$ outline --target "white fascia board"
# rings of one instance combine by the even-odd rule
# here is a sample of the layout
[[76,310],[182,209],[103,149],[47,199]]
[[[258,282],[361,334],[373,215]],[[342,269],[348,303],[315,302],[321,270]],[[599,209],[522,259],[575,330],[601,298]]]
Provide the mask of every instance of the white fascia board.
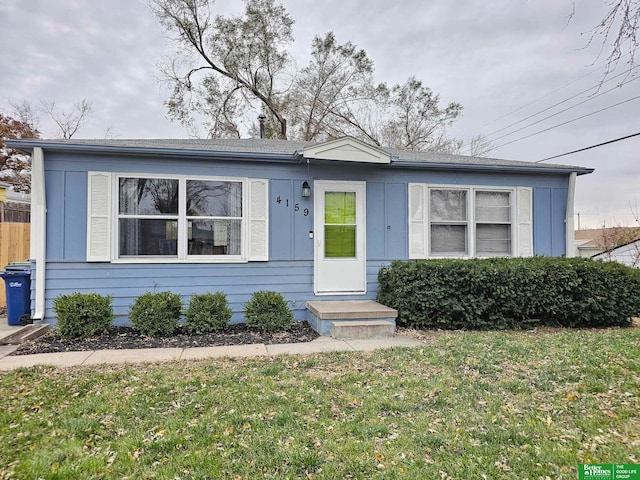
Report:
[[371,146],[352,137],[345,137],[340,139],[330,141],[304,148],[303,153],[303,158],[309,159],[328,160],[344,161],[360,163],[387,164],[391,164],[391,155],[383,150]]

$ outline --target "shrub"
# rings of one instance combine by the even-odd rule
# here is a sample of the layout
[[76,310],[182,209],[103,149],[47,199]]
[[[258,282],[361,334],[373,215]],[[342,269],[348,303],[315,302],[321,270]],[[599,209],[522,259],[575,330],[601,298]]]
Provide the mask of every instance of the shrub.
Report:
[[244,312],[247,325],[251,328],[263,332],[275,332],[286,331],[291,327],[293,320],[293,314],[290,309],[288,304],[281,294],[273,291],[256,291],[252,296],[249,302],[244,305],[245,308]]
[[112,324],[114,316],[111,296],[104,296],[94,293],[75,293],[68,295],[61,295],[53,300],[53,310],[57,317],[57,332],[63,338],[90,337],[106,332]]
[[640,271],[614,262],[604,262],[581,258],[562,258],[534,257],[530,258],[505,258],[460,260],[443,259],[414,262],[393,262],[390,267],[382,268],[379,273],[378,301],[398,310],[398,324],[417,328],[474,329],[518,328],[535,324],[573,327],[629,326],[631,317],[640,315]]
[[214,293],[208,293],[192,296],[186,311],[186,327],[189,332],[198,334],[224,330],[227,326],[232,316],[232,310],[229,308],[226,296],[223,292],[218,292]]
[[174,332],[178,328],[182,307],[182,302],[181,297],[176,293],[168,292],[148,292],[136,298],[134,304],[130,307],[129,316],[132,327],[137,330],[146,335],[152,336],[161,335],[168,335]]

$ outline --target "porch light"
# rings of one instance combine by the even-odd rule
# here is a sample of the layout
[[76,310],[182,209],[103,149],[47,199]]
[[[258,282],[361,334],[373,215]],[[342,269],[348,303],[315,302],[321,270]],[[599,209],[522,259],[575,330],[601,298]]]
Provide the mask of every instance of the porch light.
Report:
[[306,181],[304,181],[302,185],[302,197],[310,197],[311,191],[311,189],[309,183]]

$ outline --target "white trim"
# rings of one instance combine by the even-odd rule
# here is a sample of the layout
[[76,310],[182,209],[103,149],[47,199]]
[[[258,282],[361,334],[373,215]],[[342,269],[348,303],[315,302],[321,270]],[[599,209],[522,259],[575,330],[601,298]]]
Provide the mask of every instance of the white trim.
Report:
[[391,160],[391,155],[385,151],[367,144],[349,136],[303,148],[303,158],[310,159],[331,160],[364,163],[385,164],[390,164]]
[[565,222],[566,230],[565,234],[566,236],[565,257],[574,257],[576,253],[575,242],[574,208],[575,190],[575,186],[577,174],[576,172],[572,172],[569,177],[568,191]]
[[[243,231],[246,247],[246,258],[250,261],[268,261],[269,257],[269,183],[267,179],[248,179],[247,184],[248,186],[243,205],[247,205],[246,222],[243,222]],[[254,236],[258,235],[261,240],[255,241]]]
[[[314,196],[314,294],[319,296],[338,295],[364,295],[367,291],[366,271],[367,267],[366,242],[366,182],[359,181],[315,180],[313,188]],[[362,290],[336,290],[332,291],[319,289],[319,264],[321,260],[320,256],[324,249],[324,191],[335,191],[356,192],[356,259],[362,263],[362,271],[358,273],[362,275],[363,286]]]
[[[112,223],[111,219],[112,213],[112,192],[113,188],[112,176],[110,172],[105,172],[87,171],[87,218],[86,241],[86,262],[110,262],[112,255],[112,246],[111,237]],[[94,198],[94,194],[101,195],[102,198]]]
[[[517,205],[516,203],[517,213],[516,219],[517,227],[517,246],[516,255],[522,257],[529,257],[534,255],[533,246],[533,189],[530,187],[517,187]],[[529,208],[525,211],[522,209],[527,206],[524,204],[527,203]],[[526,202],[523,201],[523,195],[525,196]]]
[[[475,241],[476,226],[475,211],[475,192],[506,192],[510,194],[510,222],[494,222],[498,224],[510,225],[511,237],[510,254],[497,256],[515,257],[520,255],[519,249],[518,214],[519,202],[518,193],[522,188],[531,191],[530,187],[455,184],[408,183],[408,225],[409,259],[443,258],[456,258],[460,259],[471,258],[489,258],[485,255],[477,255]],[[467,254],[463,255],[453,254],[431,254],[430,240],[431,236],[430,205],[430,190],[462,190],[467,192],[467,218],[466,222],[467,228]],[[411,219],[411,188],[422,187],[422,219]],[[412,223],[423,224],[423,238],[424,244],[421,249],[411,245],[411,229]]]
[[180,259],[176,257],[163,257],[151,256],[129,257],[125,257],[112,260],[110,263],[117,264],[203,264],[201,263],[213,264],[248,263],[249,260],[235,256],[225,256],[225,258],[206,256],[203,255],[202,258],[194,256],[184,259]]
[[[245,263],[253,259],[249,258],[249,245],[248,241],[250,216],[249,199],[250,182],[258,180],[266,182],[268,187],[268,181],[244,177],[218,176],[183,175],[144,173],[112,172],[112,188],[111,243],[112,247],[111,263],[150,264],[185,264],[208,263],[212,264]],[[193,218],[186,216],[186,197],[187,193],[186,184],[188,180],[205,181],[233,182],[242,184],[242,217],[224,217],[226,219],[241,221],[241,255],[188,255],[188,242],[179,238],[187,239],[188,231],[188,221]],[[119,218],[178,219],[178,229],[177,256],[152,256],[148,255],[130,256],[119,256]],[[118,207],[119,199],[119,182],[121,178],[167,179],[179,181],[179,187],[178,215],[120,215]],[[201,217],[205,220],[223,217]],[[268,197],[263,201],[268,204]]]
[[30,254],[31,260],[35,262],[36,270],[35,293],[35,306],[33,316],[33,320],[42,321],[45,319],[45,289],[46,267],[46,196],[44,170],[44,155],[42,147],[34,147],[32,155],[31,193]]

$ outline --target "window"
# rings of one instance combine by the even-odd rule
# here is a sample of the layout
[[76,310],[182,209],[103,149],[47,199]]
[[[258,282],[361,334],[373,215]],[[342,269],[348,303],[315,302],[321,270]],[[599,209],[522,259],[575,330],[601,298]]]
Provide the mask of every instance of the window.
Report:
[[531,255],[533,242],[531,224],[532,189],[528,187],[511,188],[459,187],[432,186],[423,184],[409,184],[409,258],[449,257],[482,257],[519,255],[524,256]]
[[356,258],[356,192],[325,192],[324,208],[325,208],[324,230],[325,238],[325,258]]
[[448,254],[459,255],[468,255],[468,225],[467,190],[457,190],[431,189],[429,199],[429,216],[431,221],[430,236],[431,254],[436,255]]
[[512,254],[511,235],[511,192],[501,191],[475,191],[475,239],[476,256],[493,256],[508,255]]
[[243,181],[178,178],[157,178],[119,177],[118,182],[118,257],[145,256],[163,256],[180,258],[194,256],[241,256],[243,252]]
[[217,178],[178,176],[115,174],[110,172],[90,171],[87,175],[87,226],[86,261],[91,262],[136,262],[140,263],[163,262],[224,262],[269,261],[268,197],[268,180],[253,178]]

